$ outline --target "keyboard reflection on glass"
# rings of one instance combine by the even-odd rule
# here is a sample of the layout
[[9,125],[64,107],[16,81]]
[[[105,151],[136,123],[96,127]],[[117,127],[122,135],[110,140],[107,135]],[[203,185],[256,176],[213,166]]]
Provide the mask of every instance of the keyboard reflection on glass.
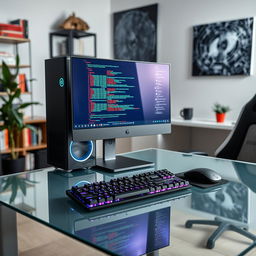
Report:
[[166,169],[165,169],[137,174],[131,177],[125,177],[114,179],[112,179],[108,182],[103,181],[85,185],[80,187],[76,186],[72,187],[71,189],[66,191],[66,193],[69,197],[73,199],[90,211],[112,206],[124,203],[142,199],[159,195],[173,192],[189,188],[190,186],[189,182],[177,177],[172,173]]

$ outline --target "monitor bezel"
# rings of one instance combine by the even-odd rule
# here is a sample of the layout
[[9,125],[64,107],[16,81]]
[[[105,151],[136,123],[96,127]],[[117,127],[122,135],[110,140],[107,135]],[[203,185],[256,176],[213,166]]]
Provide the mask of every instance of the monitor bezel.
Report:
[[[68,76],[69,84],[70,84],[69,89],[70,97],[71,117],[71,121],[72,121],[71,125],[73,141],[101,140],[106,139],[124,138],[129,137],[154,135],[171,133],[171,64],[167,63],[160,63],[140,61],[124,60],[111,59],[80,56],[72,56],[67,58],[67,63],[69,72]],[[73,102],[72,85],[72,63],[71,59],[75,58],[94,59],[112,61],[119,61],[126,62],[143,63],[154,64],[169,65],[169,95],[170,103],[169,105],[170,109],[169,114],[169,118],[170,122],[168,123],[153,124],[149,124],[129,126],[105,127],[90,128],[80,129],[74,129],[73,124],[74,124],[73,119],[74,112],[73,111],[73,107],[72,100]]]

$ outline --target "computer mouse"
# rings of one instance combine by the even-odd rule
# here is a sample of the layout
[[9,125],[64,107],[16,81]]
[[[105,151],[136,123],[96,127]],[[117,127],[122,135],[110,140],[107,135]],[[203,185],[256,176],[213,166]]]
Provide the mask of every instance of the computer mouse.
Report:
[[189,181],[197,183],[206,184],[211,184],[220,182],[222,179],[220,175],[218,173],[211,169],[205,168],[197,168],[188,171],[184,173],[184,177]]

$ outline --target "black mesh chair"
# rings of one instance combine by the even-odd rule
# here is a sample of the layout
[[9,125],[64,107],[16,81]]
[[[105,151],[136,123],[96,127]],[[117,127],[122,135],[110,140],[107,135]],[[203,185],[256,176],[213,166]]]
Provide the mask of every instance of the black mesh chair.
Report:
[[235,127],[223,143],[217,150],[215,154],[216,157],[234,160],[238,160],[250,162],[256,162],[256,94],[242,109],[237,121]]
[[[217,150],[215,154],[216,157],[234,160],[238,160],[250,162],[256,162],[256,94],[242,109],[234,128],[226,139],[223,143]],[[193,224],[208,225],[216,226],[218,227],[213,233],[208,240],[206,247],[212,249],[215,245],[215,241],[220,237],[223,232],[227,230],[231,230],[241,234],[245,236],[254,241],[254,243],[251,247],[255,246],[256,236],[249,232],[243,227],[233,223],[219,219],[220,218],[215,218],[215,220],[189,220],[185,223],[186,228],[191,228]]]

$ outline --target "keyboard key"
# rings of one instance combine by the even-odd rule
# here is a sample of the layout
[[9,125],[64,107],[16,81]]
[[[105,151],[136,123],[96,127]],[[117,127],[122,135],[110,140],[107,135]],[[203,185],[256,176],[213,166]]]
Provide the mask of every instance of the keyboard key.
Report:
[[129,192],[121,193],[116,195],[116,199],[120,199],[134,196],[146,193],[150,192],[149,191],[149,189],[140,189],[142,190],[137,190]]

